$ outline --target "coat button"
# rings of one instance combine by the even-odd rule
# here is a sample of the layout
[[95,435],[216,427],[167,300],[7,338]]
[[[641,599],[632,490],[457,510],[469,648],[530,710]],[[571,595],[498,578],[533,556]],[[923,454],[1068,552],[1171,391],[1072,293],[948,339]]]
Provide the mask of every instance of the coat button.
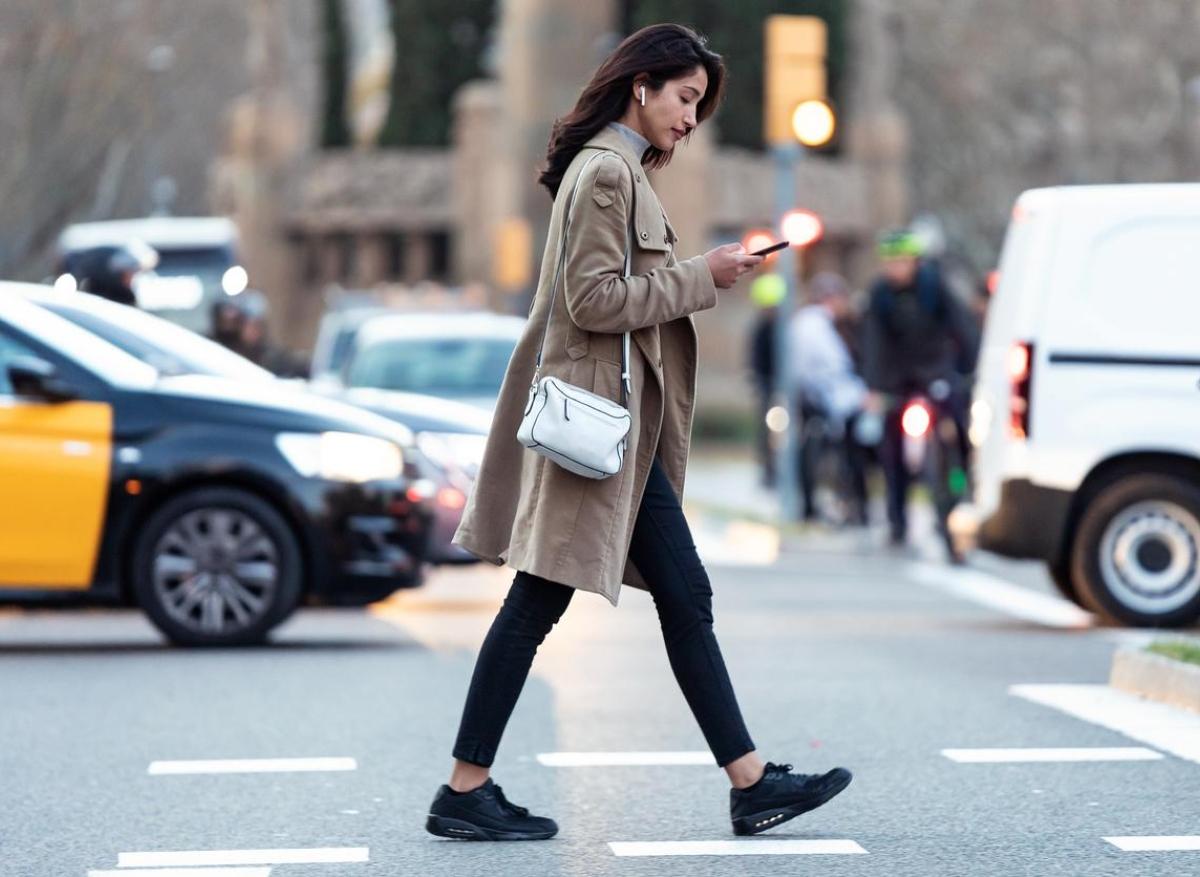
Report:
[[660,358],[657,362],[657,366],[658,368],[662,368],[663,364],[663,362]]
[[635,180],[640,183],[642,179],[640,174],[635,174]]
[[648,239],[648,233],[643,231],[640,235],[641,239],[646,240]]

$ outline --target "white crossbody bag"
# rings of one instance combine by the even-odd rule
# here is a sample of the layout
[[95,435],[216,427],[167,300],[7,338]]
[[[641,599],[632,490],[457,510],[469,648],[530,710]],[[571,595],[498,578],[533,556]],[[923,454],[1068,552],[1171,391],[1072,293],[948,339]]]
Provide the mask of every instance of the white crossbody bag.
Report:
[[[621,471],[633,418],[625,405],[632,394],[629,366],[630,336],[628,332],[623,334],[621,373],[621,404],[553,376],[539,377],[546,336],[566,258],[571,209],[580,179],[590,163],[606,153],[602,150],[586,160],[577,177],[564,210],[564,227],[550,300],[527,405],[516,437],[522,445],[546,457],[575,474],[594,479],[603,479]],[[631,244],[627,228],[624,277],[631,275]]]

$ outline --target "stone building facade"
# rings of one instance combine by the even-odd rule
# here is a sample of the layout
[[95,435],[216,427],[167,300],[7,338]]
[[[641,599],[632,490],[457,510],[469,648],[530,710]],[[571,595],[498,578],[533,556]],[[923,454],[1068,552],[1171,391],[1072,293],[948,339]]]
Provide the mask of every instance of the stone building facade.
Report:
[[[245,241],[252,277],[256,261],[274,266],[275,327],[289,346],[301,349],[311,344],[319,315],[342,290],[386,290],[393,301],[420,280],[442,283],[447,306],[453,307],[463,288],[481,292],[488,308],[523,314],[531,291],[527,286],[503,290],[494,283],[498,229],[506,222],[522,221],[531,229],[528,277],[535,277],[551,202],[534,180],[553,119],[570,108],[586,79],[614,44],[615,3],[563,4],[547,0],[503,0],[496,78],[467,83],[455,99],[452,145],[447,149],[311,151],[270,159],[261,177],[276,183],[267,189],[274,229],[261,226]],[[885,101],[870,96],[871,80],[862,79],[850,104],[867,110],[844,120],[846,146],[838,157],[810,157],[797,165],[795,203],[822,214],[827,236],[806,258],[806,269],[838,269],[860,283],[870,269],[869,244],[880,225],[905,221],[907,208],[903,192],[904,137],[879,137],[900,123],[886,117]],[[653,174],[654,184],[681,237],[680,253],[695,253],[741,237],[748,229],[773,225],[774,179],[770,157],[750,150],[721,147],[714,136],[721,115],[698,130],[669,167]],[[745,407],[744,346],[754,314],[743,286],[723,296],[716,311],[700,315],[703,403],[734,409]],[[234,216],[263,213],[236,196],[218,203]],[[857,25],[870,38],[870,20]]]

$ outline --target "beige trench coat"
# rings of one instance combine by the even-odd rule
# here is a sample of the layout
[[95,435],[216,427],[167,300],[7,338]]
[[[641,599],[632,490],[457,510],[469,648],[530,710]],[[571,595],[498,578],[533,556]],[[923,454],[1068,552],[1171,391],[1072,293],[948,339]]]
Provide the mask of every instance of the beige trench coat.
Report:
[[[636,516],[655,452],[681,502],[696,395],[698,343],[692,313],[716,306],[718,293],[703,255],[677,263],[672,252],[676,238],[631,144],[617,131],[607,127],[589,141],[568,167],[555,202],[530,319],[508,365],[478,476],[453,541],[483,560],[512,567],[575,588],[600,594],[616,606],[621,583],[647,588],[628,556]],[[566,264],[547,331],[541,376],[552,375],[620,402],[622,332],[631,330],[632,424],[622,471],[600,481],[574,474],[519,444],[516,435],[528,400],[539,343],[551,297],[566,202],[582,166],[597,148],[613,152],[591,161],[580,181],[573,206]],[[622,277],[629,212],[634,213],[631,277]]]

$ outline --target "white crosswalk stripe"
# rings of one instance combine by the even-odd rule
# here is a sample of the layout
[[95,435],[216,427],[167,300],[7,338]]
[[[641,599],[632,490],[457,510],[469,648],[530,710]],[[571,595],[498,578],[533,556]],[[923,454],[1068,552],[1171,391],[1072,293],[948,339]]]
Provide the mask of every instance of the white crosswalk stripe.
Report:
[[1144,747],[1093,747],[1089,748],[1019,748],[943,749],[942,754],[950,760],[961,763],[1017,763],[1138,761],[1161,760],[1164,756],[1160,753]]
[[1104,840],[1123,851],[1132,852],[1163,851],[1200,851],[1200,836],[1119,836],[1115,837],[1105,837]]
[[358,769],[355,758],[341,757],[234,759],[153,761],[147,770],[150,775],[222,774],[241,773],[352,771]]
[[123,852],[118,855],[118,868],[132,868],[225,865],[267,865],[369,862],[369,848],[363,847],[337,848],[242,849],[146,852]]
[[624,857],[707,856],[783,855],[859,855],[868,854],[866,850],[855,841],[843,839],[815,840],[756,840],[625,842],[612,842],[608,844],[614,855]]
[[87,872],[88,877],[270,877],[271,867],[202,867],[200,868],[158,868],[131,870],[126,869],[116,870],[91,870]]
[[641,766],[715,765],[715,760],[711,753],[706,751],[655,752],[563,752],[541,753],[536,756],[540,764],[551,767],[588,767]]

